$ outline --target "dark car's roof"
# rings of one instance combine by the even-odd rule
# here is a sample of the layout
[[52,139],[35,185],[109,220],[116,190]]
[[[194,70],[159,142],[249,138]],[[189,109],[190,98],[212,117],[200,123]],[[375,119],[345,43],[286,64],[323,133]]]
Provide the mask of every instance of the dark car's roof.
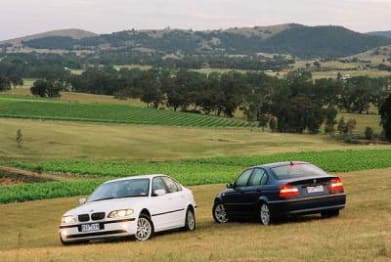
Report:
[[287,161],[283,162],[279,162],[271,163],[261,165],[257,165],[253,167],[271,168],[282,166],[284,166],[294,164],[306,164],[309,162],[299,161]]

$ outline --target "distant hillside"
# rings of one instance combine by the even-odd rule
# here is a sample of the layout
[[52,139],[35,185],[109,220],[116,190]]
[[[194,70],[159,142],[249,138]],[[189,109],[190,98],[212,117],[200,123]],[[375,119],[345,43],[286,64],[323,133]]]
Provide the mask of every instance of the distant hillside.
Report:
[[389,38],[391,38],[391,31],[377,31],[373,32],[370,32],[367,34],[377,36],[381,36]]
[[16,44],[31,40],[43,38],[56,36],[57,37],[69,37],[75,39],[80,39],[88,37],[92,37],[97,35],[95,33],[79,29],[64,29],[60,30],[55,30],[37,34],[22,37],[1,41],[0,40],[0,44],[8,43],[12,44]]
[[[73,34],[47,33],[40,37],[31,37],[23,38],[23,44],[29,48],[44,49],[55,49],[78,50],[82,49],[97,50],[117,50],[126,48],[130,52],[137,52],[155,54],[179,58],[184,55],[214,54],[237,55],[254,55],[261,52],[287,54],[303,58],[320,57],[338,57],[349,56],[391,43],[391,39],[380,36],[357,33],[340,26],[318,26],[312,27],[295,24],[287,24],[266,27],[234,28],[223,30],[198,31],[174,29],[152,30],[133,30],[117,32],[110,34],[96,35],[89,33],[82,34],[80,30],[72,30]],[[75,32],[79,32],[78,36]]]
[[288,29],[268,39],[261,45],[264,52],[285,53],[293,54],[299,57],[313,57],[317,56],[330,57],[337,57],[350,55],[362,52],[391,42],[391,40],[378,36],[371,36],[355,32],[339,26],[317,26],[313,27],[297,26]]

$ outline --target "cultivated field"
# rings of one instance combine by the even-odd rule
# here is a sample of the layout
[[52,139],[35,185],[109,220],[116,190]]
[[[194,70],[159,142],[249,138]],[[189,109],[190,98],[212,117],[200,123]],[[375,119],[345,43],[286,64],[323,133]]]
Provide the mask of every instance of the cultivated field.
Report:
[[82,103],[77,103],[57,101],[50,101],[43,99],[0,96],[0,117],[24,118],[31,119],[63,120],[72,121],[104,122],[113,123],[141,124],[154,125],[185,126],[216,127],[243,127],[252,125],[248,122],[236,119],[189,113],[175,112],[168,110],[159,110],[130,105],[120,104]]
[[218,225],[213,223],[211,216],[211,204],[216,193],[224,188],[223,184],[191,187],[199,206],[197,211],[198,227],[196,231],[191,233],[177,232],[156,235],[152,240],[142,243],[131,241],[108,242],[66,247],[62,247],[58,239],[57,230],[60,217],[64,211],[76,205],[77,198],[68,198],[2,205],[2,218],[0,222],[0,261],[7,261],[174,261],[344,261],[391,261],[391,206],[388,195],[391,190],[390,168],[341,174],[348,196],[346,209],[342,211],[339,218],[322,219],[318,216],[313,216],[289,220],[282,223],[266,227],[253,222]]
[[[33,200],[89,194],[95,187],[105,179],[123,177],[144,174],[162,173],[170,175],[185,185],[198,185],[223,183],[233,181],[245,167],[267,163],[283,161],[294,161],[299,160],[311,162],[330,172],[347,172],[355,170],[362,170],[391,167],[391,150],[385,148],[374,150],[360,150],[338,151],[283,153],[268,155],[205,158],[179,161],[152,162],[96,161],[67,160],[63,161],[52,161],[36,163],[22,162],[12,162],[4,163],[6,169],[14,167],[24,170],[31,170],[39,173],[44,172],[46,178],[51,178],[54,182],[26,184],[2,187],[0,195],[0,203],[18,202]],[[60,178],[50,174],[63,174]],[[70,178],[64,181],[65,177]]]

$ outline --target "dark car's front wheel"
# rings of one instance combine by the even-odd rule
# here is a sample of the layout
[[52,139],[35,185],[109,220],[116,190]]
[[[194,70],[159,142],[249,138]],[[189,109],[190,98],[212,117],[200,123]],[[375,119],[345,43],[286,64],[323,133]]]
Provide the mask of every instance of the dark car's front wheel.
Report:
[[260,222],[264,225],[270,225],[272,221],[272,217],[270,209],[268,205],[269,204],[263,203],[260,205],[259,214]]
[[226,223],[229,221],[228,216],[225,209],[224,204],[218,202],[214,204],[212,212],[213,213],[213,217],[215,221],[215,222],[220,223]]

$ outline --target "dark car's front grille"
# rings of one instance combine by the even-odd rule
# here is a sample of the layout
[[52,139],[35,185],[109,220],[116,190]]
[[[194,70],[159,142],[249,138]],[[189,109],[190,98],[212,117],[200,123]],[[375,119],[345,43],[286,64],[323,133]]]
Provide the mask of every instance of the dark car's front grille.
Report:
[[90,220],[89,214],[80,214],[82,215],[78,215],[78,218],[79,222],[86,222]]
[[94,213],[91,215],[91,219],[94,220],[99,220],[104,219],[105,215],[105,213],[103,212],[96,212],[98,213]]

